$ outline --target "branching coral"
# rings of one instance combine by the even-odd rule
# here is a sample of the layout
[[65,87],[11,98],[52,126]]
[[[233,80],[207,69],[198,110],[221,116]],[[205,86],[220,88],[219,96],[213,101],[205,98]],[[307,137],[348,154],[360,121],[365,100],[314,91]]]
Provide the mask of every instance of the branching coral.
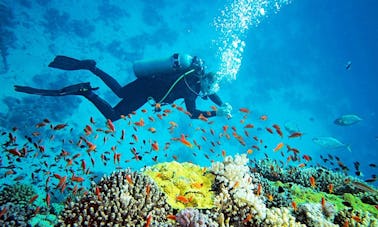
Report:
[[114,172],[110,177],[104,177],[97,185],[93,185],[91,192],[82,198],[76,203],[68,203],[61,215],[59,221],[60,225],[73,226],[73,225],[100,226],[108,225],[113,226],[117,225],[122,226],[137,226],[145,225],[149,217],[152,217],[151,225],[155,225],[158,223],[163,223],[167,220],[165,215],[173,213],[170,207],[166,202],[166,196],[161,192],[156,184],[147,176],[137,172],[132,172],[128,170]]

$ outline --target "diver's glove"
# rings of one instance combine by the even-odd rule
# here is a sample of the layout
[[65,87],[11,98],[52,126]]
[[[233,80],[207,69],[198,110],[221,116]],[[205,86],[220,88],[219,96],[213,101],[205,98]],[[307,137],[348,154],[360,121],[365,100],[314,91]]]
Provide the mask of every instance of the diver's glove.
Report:
[[231,112],[232,110],[232,106],[228,103],[223,103],[221,107],[217,109],[216,114],[216,116],[224,116],[228,119],[232,118]]

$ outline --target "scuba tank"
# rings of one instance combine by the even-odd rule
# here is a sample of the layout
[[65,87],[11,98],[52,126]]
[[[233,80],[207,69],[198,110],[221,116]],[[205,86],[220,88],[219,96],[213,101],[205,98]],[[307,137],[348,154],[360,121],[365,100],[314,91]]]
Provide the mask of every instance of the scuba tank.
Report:
[[141,60],[133,62],[133,69],[135,74],[137,78],[154,77],[174,74],[179,73],[184,73],[189,70],[192,65],[193,57],[189,55],[185,54],[180,54],[176,53],[171,56],[166,58],[146,60]]

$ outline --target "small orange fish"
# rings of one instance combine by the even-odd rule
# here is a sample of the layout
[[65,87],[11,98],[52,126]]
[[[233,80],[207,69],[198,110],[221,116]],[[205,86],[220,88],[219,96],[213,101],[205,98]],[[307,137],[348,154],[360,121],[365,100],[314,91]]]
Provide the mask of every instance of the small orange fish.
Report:
[[277,145],[273,150],[275,152],[281,149],[282,149],[283,145],[284,146],[283,142],[281,142],[278,144]]
[[295,213],[297,210],[297,205],[295,201],[292,201],[291,204],[294,210]]
[[156,151],[160,150],[159,149],[158,143],[156,141],[151,144],[152,145],[152,149]]
[[294,132],[287,137],[291,138],[295,138],[300,137],[304,134],[300,132]]
[[5,206],[0,212],[0,218],[7,212],[7,208]]
[[45,198],[46,204],[49,208],[50,205],[51,197],[49,193],[46,194],[46,200]]
[[71,178],[72,181],[75,182],[83,182],[85,179],[82,177],[74,176],[74,174]]
[[322,209],[325,209],[326,203],[326,201],[324,197],[322,197],[321,200],[321,205]]
[[101,193],[99,188],[97,187],[96,186],[95,193],[97,196],[98,200],[101,200]]
[[110,119],[107,119],[106,125],[111,132],[114,133],[115,131],[115,127],[113,123]]
[[179,139],[181,143],[182,143],[186,146],[190,148],[194,147],[193,146],[185,137],[184,134],[181,134],[181,135],[180,139]]
[[184,204],[185,204],[189,203],[189,199],[182,195],[180,195],[176,197],[176,200]]
[[144,126],[145,124],[144,119],[142,118],[140,118],[140,120],[134,123],[136,126]]
[[250,113],[250,110],[248,108],[242,107],[238,109],[240,110],[239,111],[243,113],[248,113],[246,114]]
[[333,193],[333,189],[334,187],[332,183],[331,182],[328,186],[329,193],[332,194]]
[[147,130],[150,131],[152,133],[156,133],[156,129],[153,127],[151,127]]
[[313,159],[308,155],[303,155],[302,157],[307,161],[311,161]]
[[150,227],[152,220],[152,214],[150,214],[147,216],[146,223],[145,227]]
[[133,184],[133,182],[130,174],[126,174],[128,175],[125,175],[125,177],[129,184]]
[[150,193],[151,187],[150,183],[149,185],[148,183],[146,186],[146,196],[148,197]]
[[273,130],[271,128],[267,127],[266,126],[266,130],[271,134],[273,134]]
[[250,124],[245,125],[244,128],[254,128],[254,125],[249,123]]
[[8,152],[14,155],[19,156],[21,157],[22,155],[18,150],[17,148],[12,148],[14,149],[7,150]]
[[245,223],[249,222],[252,218],[252,216],[249,212],[246,217],[242,222]]
[[309,179],[311,187],[314,188],[316,187],[316,182],[314,177],[312,175]]
[[69,125],[67,124],[58,124],[51,129],[55,130],[59,130],[63,129],[67,126]]
[[259,196],[260,196],[262,191],[262,186],[260,182],[257,187],[256,195]]
[[30,205],[31,204],[37,199],[39,195],[37,194],[33,196],[29,201]]
[[198,116],[198,120],[199,119],[206,122],[208,121],[208,117],[207,119],[202,113]]
[[359,216],[354,215],[353,214],[352,219],[359,223],[361,223],[362,220],[361,219]]
[[265,121],[269,118],[265,115],[262,115],[260,118],[261,120]]

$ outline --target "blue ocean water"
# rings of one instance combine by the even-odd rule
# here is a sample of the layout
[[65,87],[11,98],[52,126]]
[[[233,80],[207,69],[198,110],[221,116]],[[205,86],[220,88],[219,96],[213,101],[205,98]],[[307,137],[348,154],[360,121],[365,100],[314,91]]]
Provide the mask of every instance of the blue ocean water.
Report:
[[[271,150],[280,142],[298,148],[301,156],[305,154],[313,157],[308,166],[322,165],[334,170],[340,167],[335,160],[333,165],[319,157],[338,157],[350,170],[346,173],[356,177],[354,162],[360,162],[361,180],[371,179],[378,169],[368,164],[378,164],[378,142],[377,121],[378,99],[376,92],[378,67],[375,61],[378,57],[378,22],[376,14],[378,3],[372,0],[360,1],[355,0],[337,1],[271,1],[260,6],[264,10],[248,16],[248,12],[242,11],[250,23],[242,30],[242,24],[238,21],[230,37],[226,37],[215,24],[217,18],[230,19],[221,12],[230,13],[232,2],[244,3],[249,1],[219,1],[212,3],[197,0],[191,1],[89,1],[19,1],[2,1],[0,5],[1,28],[0,51],[2,58],[0,73],[2,81],[0,122],[2,137],[1,167],[15,166],[12,174],[7,173],[11,168],[1,168],[1,181],[4,185],[19,182],[37,184],[41,194],[45,194],[46,176],[56,173],[70,176],[74,174],[82,176],[81,164],[83,160],[96,178],[120,168],[131,168],[135,170],[164,161],[192,162],[207,167],[213,161],[221,161],[223,154],[245,153],[253,145],[261,146],[259,151],[255,149],[249,156],[251,160],[263,159],[266,155],[286,163],[287,159],[286,148],[282,148],[285,156]],[[205,60],[209,70],[220,71],[224,69],[220,48],[225,43],[232,46],[234,40],[238,40],[232,60],[241,60],[233,80],[222,80],[219,96],[233,106],[232,119],[217,117],[208,119],[211,123],[191,119],[174,107],[161,121],[148,103],[137,111],[131,119],[127,118],[114,122],[116,133],[94,132],[86,138],[97,146],[96,151],[88,155],[85,148],[80,150],[77,145],[84,134],[83,130],[88,124],[95,129],[106,129],[106,120],[94,106],[82,97],[45,97],[16,93],[12,87],[16,84],[48,89],[56,89],[72,84],[89,81],[100,89],[96,92],[114,106],[119,100],[99,79],[85,71],[64,71],[48,68],[48,64],[55,56],[60,54],[82,59],[95,59],[99,67],[113,76],[123,85],[136,79],[132,69],[132,63],[137,60],[164,57],[176,52],[197,55]],[[313,143],[313,137],[332,136],[351,148],[351,153],[346,149],[328,149]],[[7,151],[15,146],[4,145],[9,139],[9,133],[17,137],[17,148],[21,149],[28,142],[26,136],[32,137],[28,156],[16,158]],[[333,123],[335,119],[346,114],[356,114],[364,120],[350,126],[340,126]],[[236,128],[236,132],[244,138],[248,145],[244,146],[231,136],[230,140],[220,136],[225,125]],[[301,138],[289,139],[285,125],[303,133]],[[176,141],[184,133],[192,144],[198,143],[191,149]],[[281,126],[285,137],[265,131],[274,124]],[[213,103],[208,100],[197,100],[199,109],[210,110]],[[68,124],[63,130],[52,130],[49,125]],[[43,128],[34,127],[45,119],[50,119]],[[152,142],[159,143],[159,151],[151,150]],[[146,124],[142,128],[134,124],[142,118]],[[80,154],[71,166],[67,164],[75,154]],[[254,124],[254,130],[243,129],[247,123]],[[115,154],[122,154],[119,163],[113,160]],[[251,112],[246,115],[239,108],[248,108]],[[254,141],[253,136],[263,140],[263,145]],[[89,186],[90,176],[84,175],[86,179],[85,186]],[[44,153],[32,143],[45,147]],[[31,176],[29,170],[37,171],[35,178]],[[62,155],[62,149],[70,154],[67,158]],[[174,104],[185,107],[181,99]],[[305,161],[303,160],[289,164],[297,165]],[[125,133],[125,139],[121,139],[122,129]],[[267,120],[260,120],[261,116],[266,116]],[[151,133],[151,128],[156,129],[156,133]],[[91,116],[96,123],[90,123]]]

